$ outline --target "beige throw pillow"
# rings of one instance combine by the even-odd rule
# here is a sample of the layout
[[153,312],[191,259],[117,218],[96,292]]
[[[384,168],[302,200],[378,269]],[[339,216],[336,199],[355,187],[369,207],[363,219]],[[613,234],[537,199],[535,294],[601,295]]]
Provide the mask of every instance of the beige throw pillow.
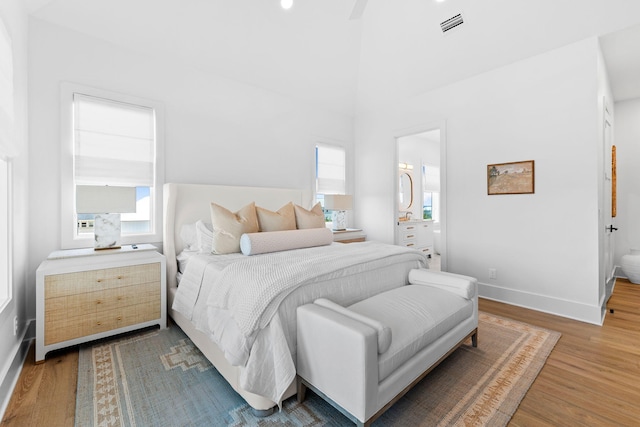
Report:
[[240,239],[242,234],[258,232],[258,223],[256,214],[255,203],[252,202],[234,213],[223,207],[215,203],[211,203],[211,214],[213,233],[212,253],[219,254],[224,254],[240,252]]
[[258,206],[256,206],[256,211],[260,233],[261,232],[282,231],[287,230],[296,230],[296,221],[293,203],[290,202],[279,209],[278,211],[274,212]]
[[321,204],[318,202],[310,211],[298,205],[294,205],[295,214],[297,229],[321,228],[326,226],[324,214],[322,210]]

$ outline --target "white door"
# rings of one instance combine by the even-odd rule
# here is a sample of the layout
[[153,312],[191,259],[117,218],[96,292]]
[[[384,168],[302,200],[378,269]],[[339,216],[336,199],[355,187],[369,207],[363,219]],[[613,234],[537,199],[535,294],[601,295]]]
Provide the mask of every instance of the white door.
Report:
[[603,251],[604,259],[604,270],[605,280],[601,285],[600,294],[605,296],[605,304],[611,293],[614,280],[614,262],[613,262],[615,234],[616,229],[615,224],[615,183],[616,179],[615,172],[615,153],[612,140],[612,128],[610,115],[605,102],[604,129],[604,185],[603,218],[605,226],[604,245]]

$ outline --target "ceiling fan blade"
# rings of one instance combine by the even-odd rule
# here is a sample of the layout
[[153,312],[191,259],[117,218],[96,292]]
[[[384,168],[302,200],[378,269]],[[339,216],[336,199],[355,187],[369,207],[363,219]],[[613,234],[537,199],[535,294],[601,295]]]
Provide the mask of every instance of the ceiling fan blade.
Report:
[[368,0],[355,0],[355,3],[350,16],[349,19],[351,20],[355,20],[360,19],[366,7],[367,3]]

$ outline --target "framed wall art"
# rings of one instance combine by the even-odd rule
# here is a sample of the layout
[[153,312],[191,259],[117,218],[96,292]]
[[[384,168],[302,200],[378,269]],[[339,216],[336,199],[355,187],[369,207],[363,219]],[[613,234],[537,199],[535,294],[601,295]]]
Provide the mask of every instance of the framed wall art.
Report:
[[494,164],[487,165],[487,179],[488,195],[513,194],[530,194],[534,193],[535,170],[534,165],[534,160]]

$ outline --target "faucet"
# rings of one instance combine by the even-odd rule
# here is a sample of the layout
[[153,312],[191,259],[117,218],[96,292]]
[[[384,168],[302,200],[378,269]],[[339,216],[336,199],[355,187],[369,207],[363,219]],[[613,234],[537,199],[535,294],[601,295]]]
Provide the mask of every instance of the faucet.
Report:
[[409,211],[407,212],[406,213],[406,219],[409,220],[411,219],[412,213],[413,212]]

